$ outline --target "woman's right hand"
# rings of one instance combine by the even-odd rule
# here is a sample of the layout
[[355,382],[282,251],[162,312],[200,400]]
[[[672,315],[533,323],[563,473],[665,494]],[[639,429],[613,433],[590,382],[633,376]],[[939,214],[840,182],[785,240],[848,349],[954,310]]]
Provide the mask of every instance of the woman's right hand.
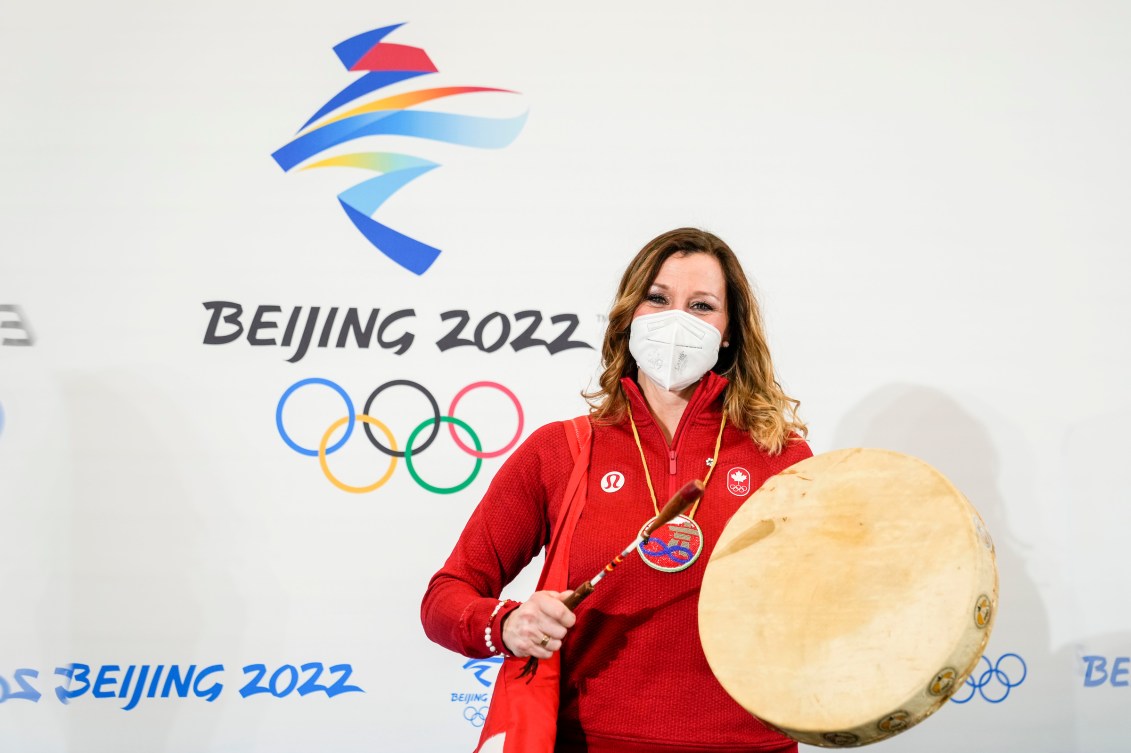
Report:
[[518,657],[532,656],[541,659],[549,659],[554,651],[559,651],[567,631],[575,624],[575,616],[561,601],[573,592],[538,591],[519,607],[507,615],[502,627],[502,639],[508,651]]

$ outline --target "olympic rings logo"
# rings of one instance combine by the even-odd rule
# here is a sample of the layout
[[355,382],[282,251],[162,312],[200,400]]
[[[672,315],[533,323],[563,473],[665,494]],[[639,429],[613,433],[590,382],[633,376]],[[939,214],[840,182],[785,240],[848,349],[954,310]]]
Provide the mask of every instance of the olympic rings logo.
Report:
[[[412,380],[394,380],[386,382],[372,391],[364,404],[362,412],[358,413],[348,393],[338,383],[322,378],[308,378],[297,381],[287,389],[279,399],[276,411],[276,427],[285,444],[300,455],[318,458],[323,473],[330,482],[343,491],[360,494],[374,491],[388,482],[402,457],[412,479],[422,488],[437,494],[451,494],[461,491],[472,483],[480,471],[483,459],[499,457],[512,449],[520,439],[524,424],[524,413],[517,396],[508,388],[496,382],[480,381],[467,385],[454,395],[445,415],[441,415],[438,402],[429,390]],[[296,391],[309,386],[326,386],[340,396],[345,405],[346,414],[333,422],[324,431],[317,448],[303,447],[294,440],[284,427],[283,414],[288,400]],[[510,399],[517,413],[517,427],[513,436],[507,444],[496,450],[484,451],[477,433],[464,421],[454,416],[457,406],[462,398],[474,390],[484,388],[498,390]],[[476,460],[469,476],[461,482],[449,487],[436,486],[425,481],[418,473],[413,459],[429,448],[437,437],[442,423],[449,424],[450,435],[458,448]],[[380,452],[390,458],[386,469],[378,480],[366,486],[350,485],[337,478],[329,467],[328,456],[343,448],[350,439],[357,423],[361,423],[368,441]],[[381,393],[395,387],[410,387],[425,395],[433,414],[414,427],[401,450],[391,428],[370,414],[374,402]],[[474,448],[468,447],[456,432],[457,426],[469,435]],[[344,434],[331,445],[332,436],[344,426]],[[417,446],[416,439],[429,428],[429,435]],[[373,432],[375,427],[384,438],[385,444]]]
[[979,674],[972,672],[963,685],[969,692],[960,698],[961,690],[950,698],[952,702],[961,704],[969,702],[977,692],[985,701],[995,704],[1000,703],[1008,697],[1011,690],[1024,682],[1027,677],[1028,670],[1025,662],[1017,653],[1006,653],[999,657],[997,661],[992,663],[983,655],[981,659],[986,668]]
[[478,728],[483,726],[486,720],[486,714],[488,710],[488,706],[475,707],[470,705],[465,707],[463,714],[464,718],[474,727]]

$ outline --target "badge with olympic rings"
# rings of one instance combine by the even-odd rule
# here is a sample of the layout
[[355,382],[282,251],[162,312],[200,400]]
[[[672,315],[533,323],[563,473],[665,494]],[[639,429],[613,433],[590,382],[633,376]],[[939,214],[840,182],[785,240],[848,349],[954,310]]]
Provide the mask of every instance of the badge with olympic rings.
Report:
[[[637,551],[646,564],[656,570],[664,572],[677,572],[688,568],[698,557],[702,549],[702,531],[693,519],[681,514],[651,533],[649,539],[640,543],[637,547]],[[654,516],[641,528],[640,535],[655,520]]]
[[[461,491],[472,483],[480,471],[483,459],[499,457],[513,449],[521,437],[524,424],[523,409],[516,395],[508,388],[496,382],[480,381],[467,385],[453,397],[446,415],[441,415],[436,399],[424,386],[410,380],[393,380],[380,385],[367,398],[362,413],[358,413],[348,393],[339,384],[327,379],[314,377],[300,380],[289,387],[280,398],[276,410],[276,427],[285,444],[300,455],[317,457],[324,475],[337,488],[350,493],[365,493],[374,491],[387,483],[392,476],[399,459],[403,459],[411,477],[422,488],[436,494],[451,494]],[[323,433],[318,448],[304,447],[295,442],[284,428],[283,413],[287,401],[297,390],[312,385],[327,386],[341,397],[346,406],[346,415],[333,422]],[[464,421],[454,416],[456,408],[462,398],[472,391],[481,388],[490,388],[500,391],[510,399],[517,413],[517,427],[511,440],[499,450],[484,451],[477,433]],[[379,451],[390,458],[382,477],[366,487],[347,484],[336,477],[329,467],[328,456],[341,449],[350,440],[356,423],[361,423],[368,440]],[[447,487],[433,485],[421,478],[412,459],[427,449],[437,437],[441,423],[449,424],[450,435],[458,448],[476,460],[469,476],[460,483]],[[393,387],[409,387],[423,393],[432,408],[432,416],[419,423],[409,434],[402,450],[388,425],[369,414],[375,400],[383,391]],[[475,448],[468,447],[456,432],[456,426],[466,432]],[[344,434],[331,445],[331,438],[344,425]],[[425,429],[430,429],[428,436],[418,445],[415,441]],[[371,427],[376,428],[384,438],[386,444],[375,436]]]

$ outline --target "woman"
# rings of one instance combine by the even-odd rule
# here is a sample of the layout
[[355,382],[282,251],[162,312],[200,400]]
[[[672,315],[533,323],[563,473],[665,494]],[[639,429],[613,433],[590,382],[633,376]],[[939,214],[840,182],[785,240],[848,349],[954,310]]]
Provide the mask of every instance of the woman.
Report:
[[709,555],[731,514],[769,477],[811,454],[792,401],[777,384],[753,293],[734,253],[716,236],[696,229],[677,229],[651,240],[631,261],[620,283],[602,348],[604,371],[597,390],[590,394],[592,435],[583,511],[572,532],[568,562],[569,582],[576,584],[598,572],[686,481],[708,477],[701,502],[643,547],[642,562],[628,561],[572,613],[562,603],[563,592],[539,591],[522,603],[497,600],[501,589],[550,541],[574,463],[567,441],[568,424],[554,423],[536,430],[500,469],[444,567],[432,578],[421,610],[426,633],[439,644],[473,658],[501,654],[546,659],[560,651],[561,688],[556,751],[637,751],[795,751],[796,744],[754,719],[728,696],[711,673],[698,640],[696,608],[699,588]]

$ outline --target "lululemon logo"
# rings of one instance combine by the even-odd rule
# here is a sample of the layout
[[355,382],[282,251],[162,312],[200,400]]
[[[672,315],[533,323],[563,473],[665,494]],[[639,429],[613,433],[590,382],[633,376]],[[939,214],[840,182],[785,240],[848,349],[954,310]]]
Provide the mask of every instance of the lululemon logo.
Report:
[[623,487],[624,481],[624,475],[617,471],[610,471],[603,476],[601,482],[601,489],[607,493],[614,493],[618,491]]

